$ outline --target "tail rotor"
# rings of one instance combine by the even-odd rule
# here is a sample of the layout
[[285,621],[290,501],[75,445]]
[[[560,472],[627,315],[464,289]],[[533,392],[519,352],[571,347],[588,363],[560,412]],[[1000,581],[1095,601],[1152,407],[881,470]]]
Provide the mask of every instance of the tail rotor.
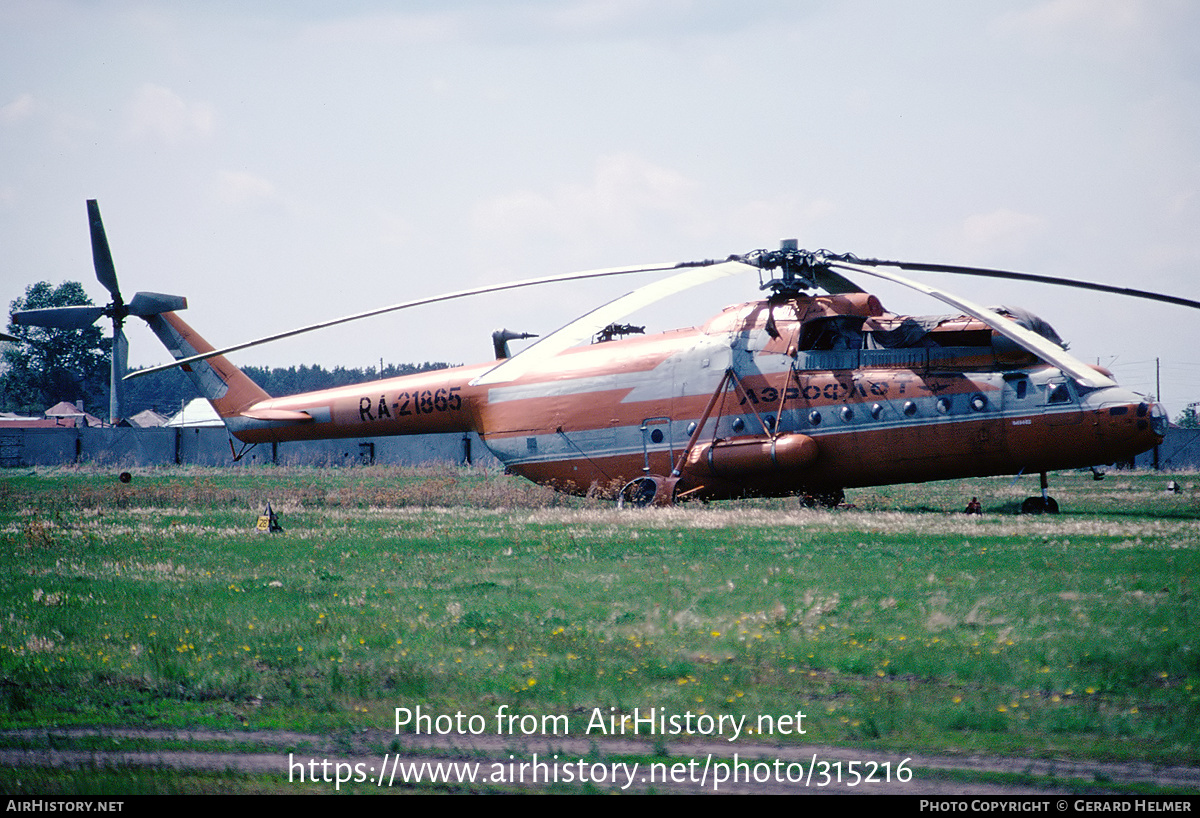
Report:
[[60,330],[77,330],[86,328],[102,317],[111,318],[113,330],[113,347],[110,380],[110,422],[114,425],[123,418],[123,382],[127,367],[128,343],[123,330],[124,320],[131,315],[145,318],[162,313],[187,309],[186,297],[145,292],[138,292],[127,305],[121,293],[109,244],[96,200],[88,200],[87,204],[94,266],[97,279],[110,294],[112,301],[106,306],[79,305],[26,310],[12,313],[13,324]]

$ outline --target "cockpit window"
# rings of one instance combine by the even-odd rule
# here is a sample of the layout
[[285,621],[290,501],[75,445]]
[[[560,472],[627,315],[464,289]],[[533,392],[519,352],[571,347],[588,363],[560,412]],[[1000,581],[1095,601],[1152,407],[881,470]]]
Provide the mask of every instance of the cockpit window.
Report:
[[1071,403],[1072,397],[1069,388],[1065,383],[1050,383],[1047,388],[1047,404],[1056,404]]

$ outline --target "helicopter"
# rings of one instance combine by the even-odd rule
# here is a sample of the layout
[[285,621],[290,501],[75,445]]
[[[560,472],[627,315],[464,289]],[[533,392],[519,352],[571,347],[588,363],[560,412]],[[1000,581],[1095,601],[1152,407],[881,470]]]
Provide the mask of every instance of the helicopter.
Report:
[[[758,496],[798,496],[807,505],[838,506],[847,488],[995,475],[1041,474],[1041,494],[1024,501],[1023,512],[1058,512],[1058,504],[1048,493],[1048,472],[1127,460],[1161,442],[1167,426],[1166,410],[1154,399],[1119,386],[1107,370],[1075,359],[1048,323],[1018,307],[989,308],[899,275],[892,269],[953,273],[1054,283],[1200,308],[1200,302],[1147,291],[1003,270],[869,259],[821,250],[808,252],[789,239],[779,247],[715,259],[599,269],[475,288],[394,304],[217,350],[177,315],[183,298],[152,293],[135,295],[138,311],[175,360],[130,374],[132,378],[173,367],[182,367],[243,447],[235,459],[262,443],[371,436],[475,432],[510,472],[567,493],[604,495],[637,506]],[[229,353],[316,329],[440,301],[555,282],[654,272],[671,274],[602,305],[510,356],[507,341],[531,335],[497,331],[493,336],[495,360],[274,399],[226,358]],[[638,309],[711,280],[756,274],[762,298],[731,306],[697,326],[652,334],[620,321]],[[890,281],[932,296],[952,308],[950,315],[894,315],[845,273]],[[96,203],[88,202],[97,275],[115,292],[115,274]],[[37,315],[13,314],[17,323],[73,320],[44,309]]]

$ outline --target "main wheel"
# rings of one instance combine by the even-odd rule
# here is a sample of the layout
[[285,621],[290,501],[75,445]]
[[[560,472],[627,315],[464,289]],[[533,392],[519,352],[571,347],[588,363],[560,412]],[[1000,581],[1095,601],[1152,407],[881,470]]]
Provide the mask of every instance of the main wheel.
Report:
[[800,495],[800,501],[802,505],[808,508],[822,507],[825,508],[835,508],[842,504],[845,500],[845,495],[844,490],[839,488],[834,490],[819,492],[805,493]]
[[1050,497],[1033,496],[1028,498],[1022,503],[1021,510],[1023,514],[1055,514],[1059,513],[1059,507],[1055,499]]
[[618,494],[617,507],[622,508],[627,506],[639,508],[653,504],[660,489],[660,482],[653,477],[646,476],[634,479],[625,485]]

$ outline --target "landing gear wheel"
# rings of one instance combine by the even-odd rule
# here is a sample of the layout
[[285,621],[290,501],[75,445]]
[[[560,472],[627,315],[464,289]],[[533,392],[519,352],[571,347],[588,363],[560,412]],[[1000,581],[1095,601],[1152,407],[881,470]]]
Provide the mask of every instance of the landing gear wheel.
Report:
[[845,501],[845,494],[843,488],[829,491],[808,493],[808,492],[801,494],[799,498],[802,505],[807,508],[814,508],[819,507],[832,509],[836,508]]
[[1022,514],[1059,514],[1059,507],[1055,499],[1050,497],[1033,496],[1028,498],[1022,503],[1021,510]]
[[639,508],[654,505],[670,505],[673,499],[670,495],[674,490],[674,483],[655,476],[637,477],[625,485],[618,494],[617,501],[617,508],[632,507]]

